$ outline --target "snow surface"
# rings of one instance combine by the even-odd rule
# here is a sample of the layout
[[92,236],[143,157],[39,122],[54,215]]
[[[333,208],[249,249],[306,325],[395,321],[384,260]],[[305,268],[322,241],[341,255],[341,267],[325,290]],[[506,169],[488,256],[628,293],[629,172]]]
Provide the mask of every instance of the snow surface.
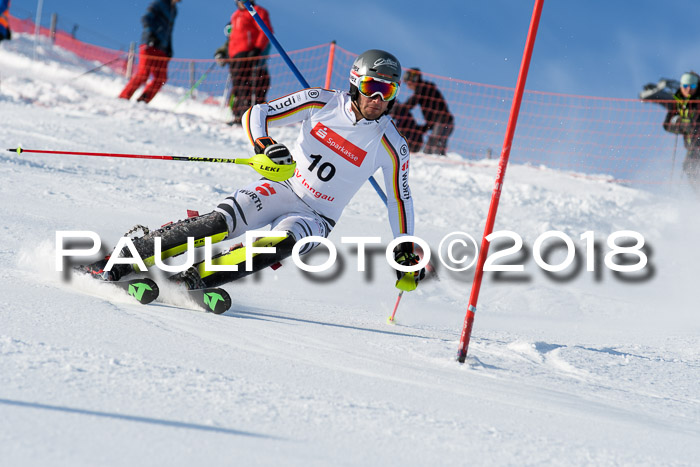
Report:
[[[95,230],[108,247],[136,223],[154,227],[184,217],[186,208],[207,212],[220,200],[258,175],[242,166],[1,152],[0,200],[0,464],[9,466],[256,465],[696,465],[700,456],[700,317],[697,306],[699,203],[682,188],[654,193],[539,167],[510,166],[495,228],[519,233],[528,251],[510,258],[525,263],[525,272],[485,276],[467,364],[454,361],[473,276],[438,267],[439,276],[402,297],[395,326],[386,323],[397,297],[393,274],[379,252],[372,255],[368,273],[356,272],[356,252],[339,241],[342,236],[381,236],[385,245],[391,240],[386,211],[368,183],[357,195],[331,235],[345,266],[309,277],[288,261],[284,267],[226,286],[236,305],[220,317],[175,306],[177,292],[164,286],[163,300],[145,307],[95,281],[76,278],[67,283],[55,269],[55,233],[59,230]],[[33,50],[30,38],[20,35],[0,48],[0,124],[3,149],[21,145],[29,149],[233,157],[251,154],[242,130],[224,125],[218,108],[190,100],[173,110],[185,90],[166,87],[149,106],[115,99],[125,80],[105,70],[75,78],[95,65],[46,45]],[[495,161],[465,163],[456,153],[443,160],[418,154],[412,159],[411,184],[416,210],[416,233],[435,249],[446,234],[462,230],[480,239],[495,177]],[[601,255],[609,251],[604,241],[612,232],[629,229],[642,233],[649,247],[650,263],[642,274],[615,275],[600,262],[595,272],[569,269],[550,278],[536,266],[531,253],[536,236],[551,229],[567,233],[578,246],[577,257],[585,264],[584,231],[594,231]],[[282,142],[292,143],[296,128],[274,132]]]

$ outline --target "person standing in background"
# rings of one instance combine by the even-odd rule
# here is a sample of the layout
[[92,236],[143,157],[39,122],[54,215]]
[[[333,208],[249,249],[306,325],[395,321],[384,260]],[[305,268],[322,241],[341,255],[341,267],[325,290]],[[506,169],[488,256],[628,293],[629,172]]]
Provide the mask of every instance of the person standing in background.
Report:
[[0,0],[0,42],[3,40],[11,40],[11,32],[9,22],[9,14],[10,0]]
[[700,91],[698,87],[700,76],[693,71],[682,74],[680,81],[680,88],[673,96],[675,105],[671,105],[663,123],[663,128],[670,133],[682,135],[687,154],[683,164],[683,169],[692,187],[700,193]]
[[403,104],[408,110],[412,109],[415,105],[419,105],[426,122],[423,130],[430,131],[430,135],[425,145],[424,152],[430,154],[445,155],[447,142],[454,129],[454,118],[449,110],[445,99],[434,83],[423,80],[421,70],[415,67],[405,72],[403,79],[408,88],[412,90],[414,94]]
[[[243,113],[253,104],[265,101],[270,82],[270,78],[265,61],[262,57],[269,46],[269,40],[245,7],[245,2],[237,1],[237,10],[232,14],[227,48],[222,47],[216,51],[215,57],[221,65],[228,58],[232,87],[229,103],[232,111],[233,119],[229,124],[235,124],[240,125]],[[271,31],[273,31],[267,10],[251,0],[251,4],[260,18]],[[227,50],[227,56],[223,55]]]
[[[252,105],[266,101],[266,96],[270,86],[270,76],[267,67],[267,55],[269,54],[270,44],[268,43],[267,47],[261,52],[262,56],[257,60],[250,63],[251,73],[251,84],[248,91],[251,95],[250,105]],[[234,63],[228,58],[229,38],[231,30],[231,26],[228,22],[224,29],[226,40],[223,45],[216,50],[214,56],[216,63],[223,67],[227,64],[230,66]],[[230,88],[226,100],[228,108],[233,112],[234,105],[236,98],[232,88]],[[226,124],[229,125],[240,124],[240,118],[234,118]]]
[[146,13],[142,18],[143,30],[141,45],[139,47],[139,62],[137,70],[118,97],[129,100],[137,89],[148,81],[150,75],[153,79],[147,84],[143,92],[137,101],[149,103],[167,81],[167,70],[169,61],[173,54],[172,43],[172,35],[177,9],[176,4],[181,0],[155,0],[149,6]]

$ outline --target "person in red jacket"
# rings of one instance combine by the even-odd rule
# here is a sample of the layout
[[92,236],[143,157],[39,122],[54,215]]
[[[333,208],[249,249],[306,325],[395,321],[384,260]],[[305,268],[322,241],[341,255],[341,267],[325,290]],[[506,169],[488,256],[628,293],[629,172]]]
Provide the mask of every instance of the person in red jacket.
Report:
[[[269,85],[269,75],[264,61],[261,57],[268,46],[269,41],[252,16],[247,10],[243,1],[237,1],[237,10],[232,14],[228,44],[228,57],[230,61],[230,73],[232,81],[232,102],[233,124],[240,124],[242,115],[253,104],[263,102]],[[260,18],[271,31],[273,31],[267,10],[251,1],[251,4]],[[217,58],[225,58],[218,55]]]

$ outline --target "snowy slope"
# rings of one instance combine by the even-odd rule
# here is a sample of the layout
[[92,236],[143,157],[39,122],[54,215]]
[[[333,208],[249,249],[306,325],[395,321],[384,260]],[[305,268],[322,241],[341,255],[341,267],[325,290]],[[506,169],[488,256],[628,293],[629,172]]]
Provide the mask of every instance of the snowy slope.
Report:
[[[339,241],[342,236],[381,236],[385,246],[391,238],[385,211],[369,183],[357,194],[331,236],[345,266],[309,278],[288,261],[283,268],[225,286],[235,300],[234,309],[220,316],[187,310],[167,302],[177,292],[165,289],[163,301],[143,307],[99,284],[77,278],[68,283],[54,269],[54,239],[56,230],[95,230],[109,246],[136,223],[154,227],[184,217],[187,208],[206,212],[235,189],[256,178],[247,168],[194,163],[26,154],[0,153],[0,228],[0,465],[34,465],[498,465],[545,464],[574,465],[692,465],[700,458],[700,318],[697,305],[699,206],[686,192],[652,193],[543,168],[510,166],[495,229],[518,232],[529,251],[513,258],[525,263],[525,272],[498,277],[485,276],[467,365],[454,361],[473,276],[438,267],[440,277],[403,296],[394,327],[385,323],[396,299],[393,274],[379,253],[373,254],[369,273],[355,271],[356,253]],[[251,152],[242,132],[222,124],[218,108],[190,101],[173,110],[184,91],[167,88],[148,106],[115,99],[125,81],[105,71],[74,79],[92,66],[56,49],[38,48],[35,62],[30,40],[21,35],[0,47],[0,132],[3,147],[104,152],[237,157]],[[416,208],[416,234],[436,249],[444,236],[457,230],[481,236],[495,176],[495,162],[466,163],[455,153],[446,160],[419,155],[412,159],[411,186]],[[638,230],[650,246],[650,264],[636,281],[623,280],[599,262],[596,272],[586,272],[582,232],[593,231],[604,256],[607,236],[618,230]],[[549,277],[536,266],[531,253],[536,237],[549,229],[563,231],[575,241],[584,268]],[[293,142],[294,128],[277,132],[278,140]]]

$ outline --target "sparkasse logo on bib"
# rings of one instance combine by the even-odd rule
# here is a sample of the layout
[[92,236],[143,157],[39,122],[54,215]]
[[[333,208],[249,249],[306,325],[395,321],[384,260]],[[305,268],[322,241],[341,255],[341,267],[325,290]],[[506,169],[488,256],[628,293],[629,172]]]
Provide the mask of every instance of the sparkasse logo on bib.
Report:
[[311,131],[312,136],[339,155],[350,162],[355,166],[360,167],[363,161],[366,156],[367,152],[356,146],[326,126],[319,122]]

